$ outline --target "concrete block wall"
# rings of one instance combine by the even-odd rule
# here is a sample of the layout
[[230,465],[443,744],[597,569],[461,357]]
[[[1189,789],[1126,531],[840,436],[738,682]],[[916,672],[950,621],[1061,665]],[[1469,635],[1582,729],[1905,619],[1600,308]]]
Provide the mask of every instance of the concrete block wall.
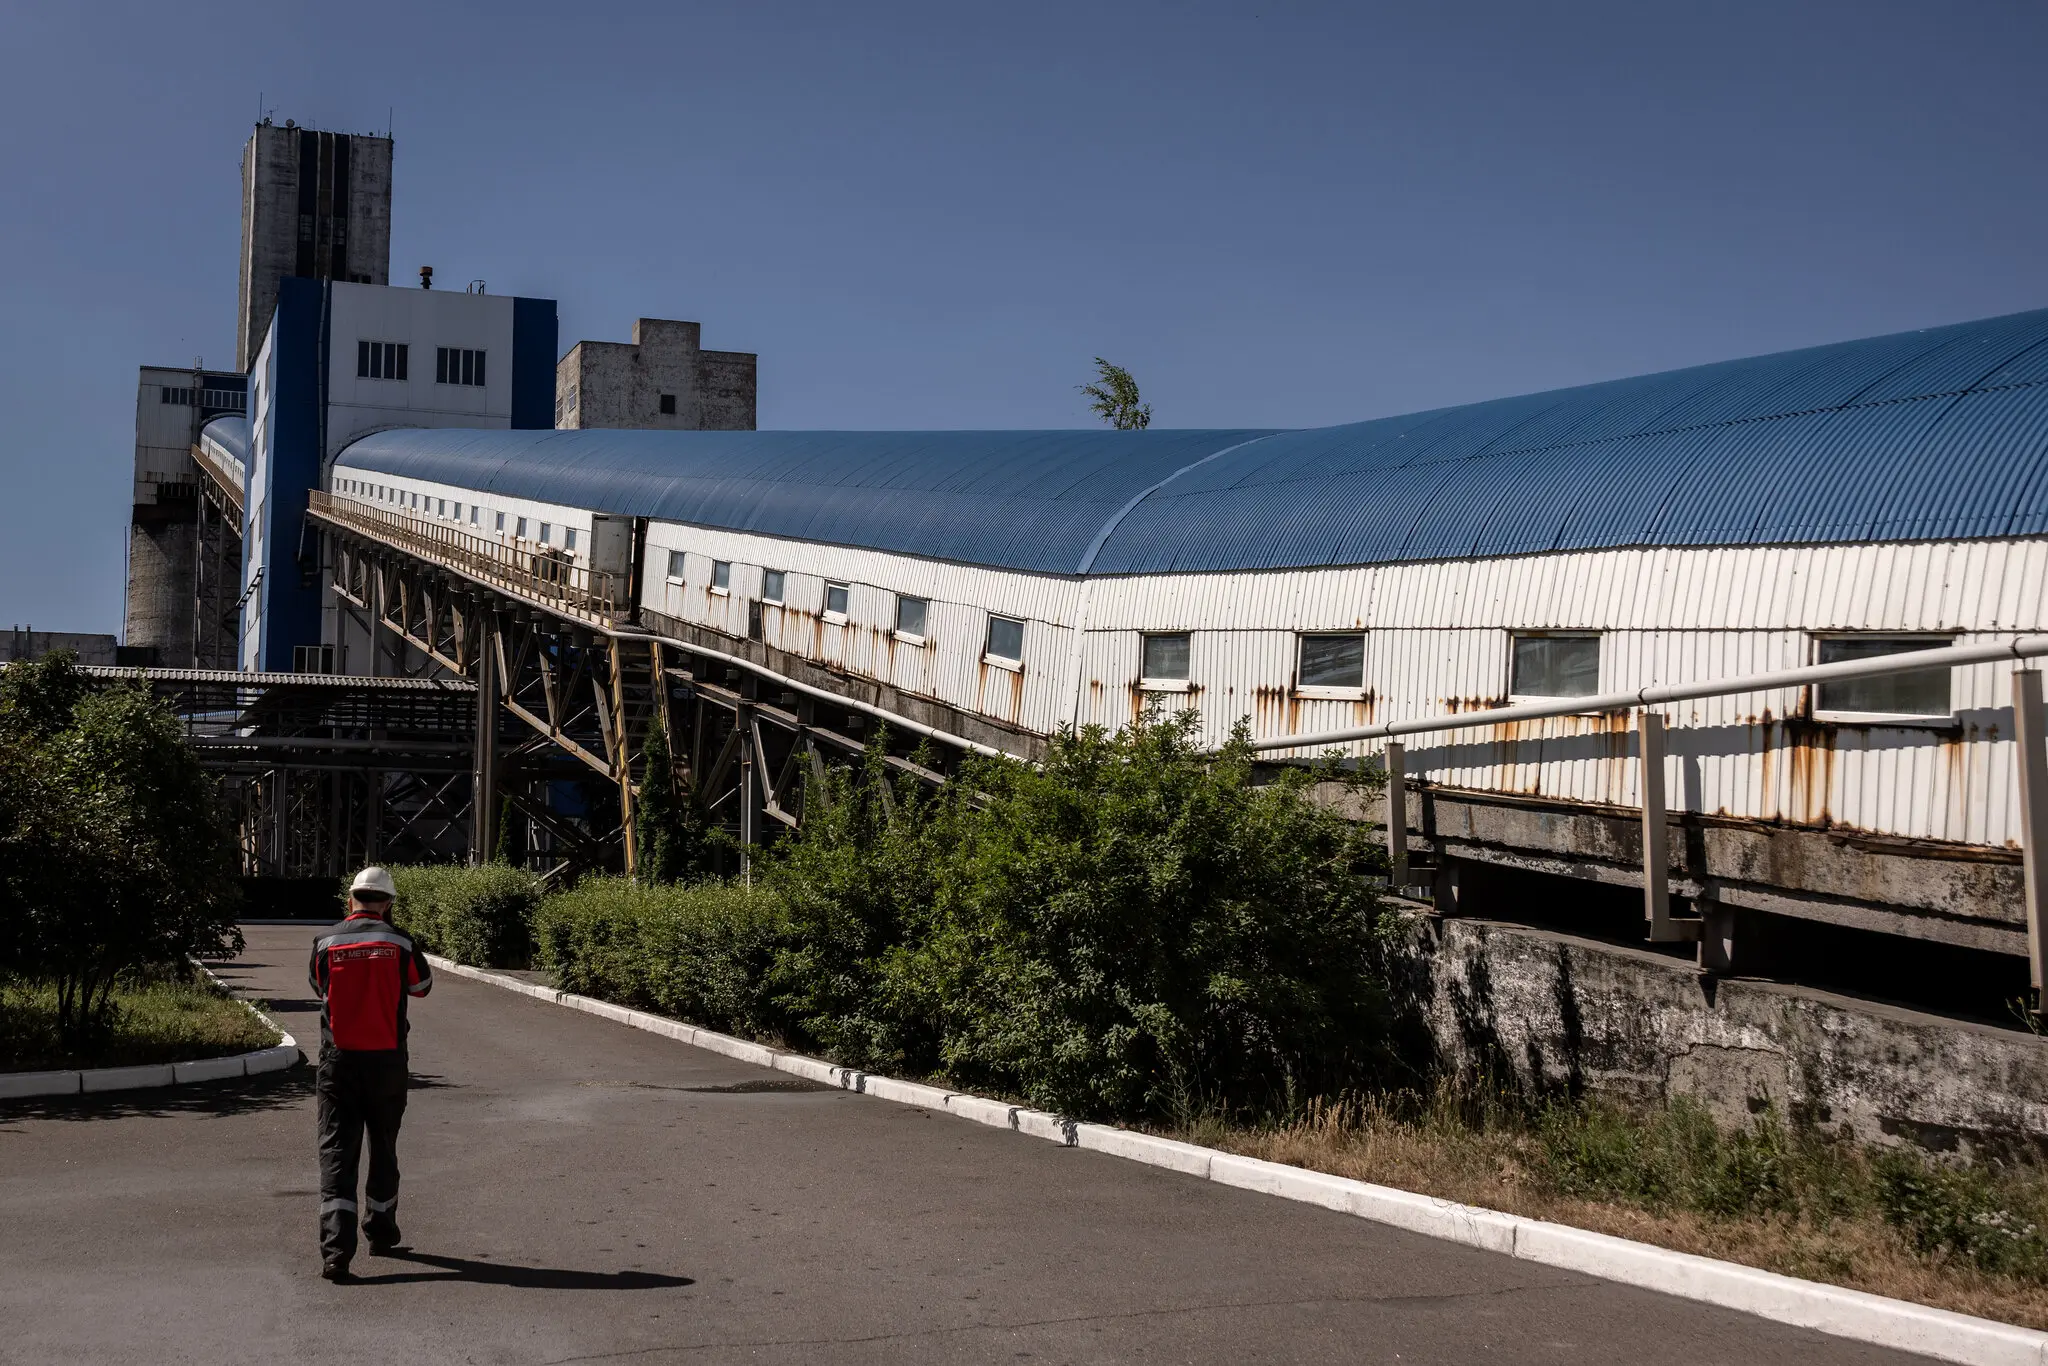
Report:
[[[631,343],[582,341],[557,363],[556,427],[568,429],[754,430],[756,409],[755,384],[757,357],[749,353],[706,351],[701,348],[701,323],[644,318],[636,320]],[[673,412],[662,412],[663,396],[673,399]]]
[[0,664],[41,658],[52,650],[67,649],[76,653],[78,664],[106,666],[118,663],[116,638],[110,634],[37,631],[32,628],[16,626],[7,635],[0,635]]

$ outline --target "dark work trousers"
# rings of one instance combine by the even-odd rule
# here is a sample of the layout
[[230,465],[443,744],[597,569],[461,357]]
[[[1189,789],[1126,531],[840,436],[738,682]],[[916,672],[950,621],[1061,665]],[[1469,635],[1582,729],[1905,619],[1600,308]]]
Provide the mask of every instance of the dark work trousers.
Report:
[[356,1251],[358,1218],[357,1186],[360,1151],[367,1131],[370,1152],[361,1223],[365,1234],[375,1242],[397,1237],[396,1209],[399,1186],[396,1143],[407,1098],[408,1073],[404,1053],[349,1053],[330,1048],[323,1051],[317,1077],[319,1147],[321,1174],[320,1238],[323,1258],[350,1257]]

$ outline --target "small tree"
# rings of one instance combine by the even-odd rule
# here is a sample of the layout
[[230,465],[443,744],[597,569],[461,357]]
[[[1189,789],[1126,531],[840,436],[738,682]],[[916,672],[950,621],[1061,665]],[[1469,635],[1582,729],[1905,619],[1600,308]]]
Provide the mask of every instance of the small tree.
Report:
[[1097,382],[1078,387],[1091,401],[1091,409],[1107,424],[1118,430],[1142,430],[1148,428],[1151,418],[1151,408],[1141,401],[1137,383],[1128,371],[1098,356],[1094,362],[1098,372]]
[[48,979],[57,988],[59,1033],[68,1048],[86,1043],[106,1025],[111,988],[125,974],[151,966],[181,967],[193,956],[228,956],[240,950],[242,937],[232,921],[238,896],[234,842],[217,809],[214,787],[171,713],[137,685],[87,692],[65,654],[8,667],[0,692],[0,909],[10,923],[5,949],[11,970]]
[[635,829],[641,880],[661,884],[694,881],[711,873],[720,842],[708,824],[691,785],[680,781],[666,729],[657,718],[646,740],[644,762],[635,813]]

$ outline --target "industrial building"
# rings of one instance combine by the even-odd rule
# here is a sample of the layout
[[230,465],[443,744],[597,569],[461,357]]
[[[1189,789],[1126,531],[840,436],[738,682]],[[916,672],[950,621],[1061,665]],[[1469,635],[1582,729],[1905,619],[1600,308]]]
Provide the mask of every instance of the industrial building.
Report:
[[278,672],[333,672],[325,646],[340,634],[336,605],[321,581],[319,545],[304,519],[308,492],[324,486],[333,456],[364,432],[390,427],[463,429],[550,428],[557,326],[554,301],[289,278],[280,282],[275,309],[254,360],[247,432],[239,663],[244,669]]
[[288,122],[280,128],[267,119],[254,128],[242,156],[242,234],[238,288],[236,369],[248,371],[276,306],[279,281],[286,278],[325,279],[377,285],[388,283],[391,220],[393,143],[389,137],[317,131]]
[[[340,449],[329,486],[334,502],[426,531],[443,527],[633,586],[620,611],[660,638],[715,646],[797,681],[868,700],[969,742],[1029,757],[1061,725],[1122,725],[1152,708],[1195,710],[1213,742],[1244,718],[1261,742],[1395,718],[1452,715],[1528,698],[1582,695],[2048,631],[2048,312],[2032,313],[1314,431],[803,433],[383,429]],[[2008,670],[1983,665],[1668,707],[1677,894],[1739,911],[1753,962],[1826,933],[1887,937],[1994,972],[2023,971],[2027,947]],[[1450,734],[1409,749],[1414,840],[1434,857],[1431,894],[1444,911],[1521,909],[1599,929],[1619,905],[1640,925],[1638,851],[1626,839],[1638,782],[1627,718],[1569,716]],[[631,565],[592,559],[608,522],[635,525]]]
[[[1190,711],[1212,745],[1243,729],[1266,762],[1385,766],[1393,796],[1357,817],[1386,824],[1394,889],[1436,911],[1435,1028],[1445,1048],[1488,1051],[1532,1075],[1745,1103],[1758,1090],[1847,1112],[1860,1133],[1911,1125],[2048,1135],[2048,1070],[2007,1038],[1816,996],[1825,987],[1989,1019],[2041,981],[2048,913],[2048,780],[2034,658],[2048,650],[2048,310],[1320,429],[946,432],[756,432],[754,355],[704,350],[698,324],[640,318],[630,344],[582,342],[558,357],[554,301],[389,285],[369,262],[380,150],[256,130],[245,167],[286,148],[313,200],[289,255],[245,192],[247,372],[144,371],[138,425],[129,645],[155,649],[156,687],[185,713],[241,820],[246,867],[285,888],[373,858],[515,857],[553,877],[637,865],[635,815],[657,727],[692,802],[732,833],[739,860],[801,822],[805,781],[876,742],[897,772],[936,781],[971,752],[1036,758],[1059,730]],[[246,280],[279,271],[258,327]]]
[[[312,583],[259,579],[272,554],[244,555],[245,522],[255,518],[265,535],[292,537],[298,523],[276,520],[270,490],[246,509],[242,477],[249,439],[202,441],[201,431],[214,416],[249,413],[251,377],[290,390],[284,411],[263,411],[256,444],[280,439],[287,464],[263,464],[300,499],[324,480],[324,462],[357,434],[382,426],[485,425],[750,430],[755,426],[756,356],[703,349],[697,322],[640,318],[630,343],[580,342],[558,360],[553,301],[491,296],[480,279],[461,292],[432,289],[432,267],[420,269],[420,290],[388,288],[393,143],[389,137],[329,132],[263,121],[243,148],[236,371],[143,366],[138,383],[134,480],[123,635],[128,658],[164,667],[327,669],[333,656],[320,642],[340,630]],[[289,353],[281,373],[262,353],[282,319],[285,331],[272,343]],[[293,616],[289,640],[264,628],[279,612]]]
[[212,504],[191,456],[204,425],[217,415],[246,413],[246,377],[238,372],[143,366],[138,381],[133,489],[125,602],[124,642],[142,659],[170,667],[232,667],[232,629],[224,625],[223,593],[231,606],[240,569],[239,517],[227,527],[217,500]]
[[560,360],[556,374],[555,426],[562,429],[753,430],[756,426],[756,356],[749,353],[704,350],[701,345],[701,323],[642,317],[635,322],[631,343],[581,341]]
[[[1386,825],[1394,890],[1435,910],[1434,1026],[1444,1047],[1501,1059],[1537,1079],[1717,1096],[1738,1115],[1758,1091],[1845,1114],[1859,1132],[2048,1133],[2048,1063],[1985,1022],[2041,983],[2048,936],[2047,765],[2036,658],[2048,651],[2048,310],[1313,430],[756,432],[754,355],[703,350],[699,324],[640,318],[628,344],[583,341],[558,358],[554,301],[386,285],[390,143],[263,126],[245,153],[242,374],[146,369],[140,391],[126,660],[153,650],[154,685],[186,715],[241,821],[246,868],[286,888],[366,860],[508,855],[555,877],[637,866],[635,815],[657,727],[688,797],[748,855],[801,822],[805,781],[877,742],[894,771],[935,782],[972,752],[1037,758],[1059,730],[1190,711],[1212,745],[1243,729],[1266,762],[1384,766],[1390,801],[1357,817]],[[1827,988],[1977,1016],[1969,1028],[1815,994]]]

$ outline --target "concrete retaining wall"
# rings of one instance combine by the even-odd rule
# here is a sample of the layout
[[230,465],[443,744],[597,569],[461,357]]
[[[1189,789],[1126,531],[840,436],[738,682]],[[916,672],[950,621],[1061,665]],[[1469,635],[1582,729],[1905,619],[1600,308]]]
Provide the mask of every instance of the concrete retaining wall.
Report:
[[1937,1151],[1970,1151],[2022,1143],[2048,1147],[2048,1038],[1774,983],[1704,977],[1688,961],[1496,922],[1448,918],[1418,931],[1428,971],[1425,1014],[1447,1061],[1515,1076],[1525,1086],[1562,1092],[1581,1090],[1646,1101],[1693,1095],[1726,1121],[1741,1122],[1767,1098],[1782,1111],[1800,1110],[1869,1142],[1911,1141]]

